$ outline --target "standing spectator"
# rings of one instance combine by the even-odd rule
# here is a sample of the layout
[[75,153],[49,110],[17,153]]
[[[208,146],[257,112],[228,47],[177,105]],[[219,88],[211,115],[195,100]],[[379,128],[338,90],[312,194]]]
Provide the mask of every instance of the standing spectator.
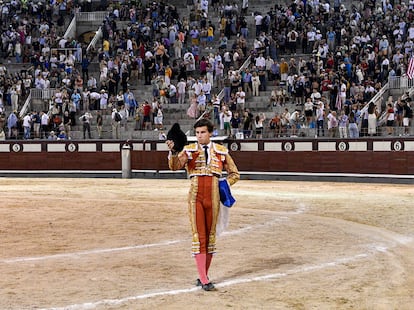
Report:
[[14,111],[10,113],[8,118],[7,120],[8,134],[8,138],[10,139],[12,138],[17,139],[18,137],[18,124],[17,111]]
[[185,78],[181,78],[177,85],[178,98],[178,102],[179,104],[183,104],[185,103],[186,89],[187,84],[186,83],[184,79]]
[[31,138],[31,131],[32,121],[30,113],[28,113],[24,116],[23,120],[24,138],[25,139],[27,140]]
[[336,133],[338,125],[338,122],[337,115],[336,111],[330,111],[330,112],[327,117],[328,123],[328,129],[329,137],[336,137]]
[[289,65],[287,61],[283,58],[281,58],[280,67],[281,81],[286,81],[288,77],[289,67]]
[[349,117],[349,137],[354,139],[359,137],[359,131],[357,123],[355,118],[355,114],[354,111],[351,111]]
[[188,109],[187,110],[187,114],[189,117],[194,119],[197,118],[198,113],[198,109],[197,96],[194,94],[192,98],[190,98],[190,105]]
[[83,138],[86,139],[86,132],[88,132],[88,136],[90,140],[91,138],[91,129],[90,125],[91,121],[93,118],[92,114],[88,111],[87,111],[78,119],[82,122],[83,126]]
[[85,81],[89,80],[89,69],[90,62],[87,56],[88,55],[83,55],[81,66],[82,68],[82,77],[83,81]]
[[243,117],[242,122],[243,120],[243,130],[244,138],[246,139],[251,137],[252,124],[252,120],[253,116],[247,109],[243,112]]
[[40,115],[41,115],[41,138],[46,139],[48,135],[49,127],[49,118],[48,114],[43,111],[42,111]]
[[263,138],[264,122],[266,118],[264,114],[265,113],[260,113],[260,114],[256,116],[255,121],[255,129],[256,137],[257,139],[261,139]]
[[262,30],[262,27],[263,17],[260,13],[256,13],[254,17],[256,30],[256,37],[259,37]]
[[339,119],[339,134],[340,138],[346,138],[348,137],[347,133],[348,133],[347,127],[349,120],[348,116],[346,115],[344,110],[342,110]]
[[151,105],[147,102],[149,101],[145,101],[143,107],[143,120],[144,130],[152,130],[151,116],[151,112],[152,110]]
[[196,64],[195,58],[191,51],[187,51],[184,55],[184,64],[186,67],[186,72],[187,76],[191,76],[195,70],[196,68],[195,64]]
[[323,136],[325,135],[324,128],[324,121],[325,115],[323,102],[319,100],[319,104],[317,108],[316,109],[316,114],[317,128],[317,132],[316,136]]
[[98,109],[96,117],[96,121],[98,137],[100,139],[102,139],[103,120],[103,118],[101,113]]
[[207,104],[207,100],[206,96],[203,91],[200,91],[200,93],[197,98],[197,107],[200,114],[203,114],[206,109]]
[[33,125],[34,137],[34,138],[38,139],[40,138],[40,134],[41,120],[39,113],[37,111],[33,111],[32,113],[31,120]]
[[72,121],[68,111],[65,111],[63,117],[63,123],[65,131],[67,137],[70,138],[71,132],[71,125]]
[[157,113],[155,117],[154,118],[154,123],[155,131],[162,130],[163,128],[163,115],[162,108],[160,105],[157,110]]
[[112,126],[112,135],[113,139],[119,139],[120,137],[119,133],[120,127],[120,123],[122,119],[121,115],[119,113],[115,107],[112,112],[111,118]]
[[245,108],[245,97],[246,95],[241,86],[240,88],[239,86],[238,91],[236,94],[237,109],[243,111]]
[[238,112],[235,112],[232,117],[230,121],[231,125],[231,136],[232,138],[236,138],[237,136],[238,131],[239,133],[239,128],[241,123],[241,119]]
[[120,124],[121,128],[123,128],[125,132],[128,130],[127,125],[128,124],[129,112],[125,105],[123,105],[118,112],[119,113],[121,117],[121,121]]
[[11,100],[12,110],[14,110],[18,111],[19,109],[19,103],[18,105],[19,100],[19,96],[15,85],[13,85],[10,91],[10,96]]
[[297,41],[298,37],[298,33],[295,29],[292,29],[288,32],[287,36],[288,40],[288,44],[290,52],[290,53],[295,55],[296,53]]
[[307,98],[307,99],[304,105],[305,122],[305,126],[309,128],[311,123],[312,121],[313,123],[313,115],[314,105],[311,98]]
[[371,102],[369,105],[367,113],[368,113],[368,135],[372,136],[376,135],[377,127],[377,123],[378,111],[376,106],[375,103]]
[[155,68],[155,62],[153,58],[151,57],[146,56],[143,62],[144,69],[144,73],[145,85],[151,85],[151,78]]
[[252,90],[253,88],[252,95],[255,96],[259,96],[259,93],[260,79],[256,72],[253,72],[252,79]]
[[392,135],[393,133],[395,117],[394,110],[392,103],[388,103],[387,105],[386,118],[387,122],[386,123],[387,129],[387,133],[388,135]]
[[405,101],[405,105],[403,106],[404,110],[403,117],[404,135],[410,135],[410,122],[413,117],[413,112],[409,102],[409,98],[408,97]]
[[229,109],[227,105],[223,105],[222,109],[222,113],[221,118],[223,123],[224,131],[224,135],[230,136],[231,135],[231,131],[230,122],[232,118],[232,113]]

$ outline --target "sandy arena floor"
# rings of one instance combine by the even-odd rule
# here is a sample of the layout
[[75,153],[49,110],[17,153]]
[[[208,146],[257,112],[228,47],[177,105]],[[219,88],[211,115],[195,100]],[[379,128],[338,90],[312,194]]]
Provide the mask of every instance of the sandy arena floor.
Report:
[[56,179],[21,179],[1,178],[0,182],[1,194],[0,223],[0,309],[257,309],[414,309],[414,191],[411,185],[252,181],[241,181],[232,188],[238,202],[232,209],[229,229],[218,241],[218,252],[211,267],[210,278],[216,285],[217,291],[205,292],[193,285],[197,276],[195,264],[190,254],[190,229],[187,214],[186,197],[189,184],[186,180]]

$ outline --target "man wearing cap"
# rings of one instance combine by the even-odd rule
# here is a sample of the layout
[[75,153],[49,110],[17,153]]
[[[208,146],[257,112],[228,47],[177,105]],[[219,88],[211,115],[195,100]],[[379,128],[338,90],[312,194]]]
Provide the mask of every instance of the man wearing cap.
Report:
[[386,56],[388,52],[389,42],[387,39],[386,35],[383,35],[380,41],[379,42],[378,48],[380,53],[380,55]]

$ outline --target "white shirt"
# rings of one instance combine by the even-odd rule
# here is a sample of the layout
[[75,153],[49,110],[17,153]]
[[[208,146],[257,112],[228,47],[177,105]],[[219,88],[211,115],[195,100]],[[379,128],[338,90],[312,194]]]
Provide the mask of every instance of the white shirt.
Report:
[[41,117],[41,125],[48,125],[49,123],[49,117],[45,112]]
[[210,94],[211,90],[211,84],[208,82],[207,82],[203,84],[202,88],[204,93],[206,94]]
[[241,104],[245,103],[245,93],[244,91],[240,91],[236,93],[237,101],[237,103],[241,103]]
[[266,65],[266,61],[264,57],[262,55],[260,58],[260,56],[257,58],[256,59],[255,65],[258,67],[265,67]]
[[184,81],[180,81],[177,85],[178,91],[178,93],[185,93],[186,89],[186,83]]
[[263,16],[261,15],[256,15],[254,19],[255,19],[255,25],[262,25]]
[[232,112],[229,110],[228,109],[225,113],[223,110],[222,114],[223,122],[227,123],[230,122],[230,121],[232,117]]
[[26,115],[23,119],[23,127],[31,127],[31,117],[30,115]]

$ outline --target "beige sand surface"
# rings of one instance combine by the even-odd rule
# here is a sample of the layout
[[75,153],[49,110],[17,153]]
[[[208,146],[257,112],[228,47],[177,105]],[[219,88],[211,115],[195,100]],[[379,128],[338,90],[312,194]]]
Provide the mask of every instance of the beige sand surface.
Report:
[[218,251],[211,268],[210,278],[216,285],[217,291],[206,293],[193,285],[197,276],[195,265],[190,253],[190,233],[187,215],[186,196],[189,183],[185,180],[57,179],[21,179],[1,178],[0,182],[1,196],[0,219],[0,309],[319,309],[414,309],[414,191],[411,185],[299,182],[240,181],[232,188],[238,204],[231,209],[229,230],[218,239]]

